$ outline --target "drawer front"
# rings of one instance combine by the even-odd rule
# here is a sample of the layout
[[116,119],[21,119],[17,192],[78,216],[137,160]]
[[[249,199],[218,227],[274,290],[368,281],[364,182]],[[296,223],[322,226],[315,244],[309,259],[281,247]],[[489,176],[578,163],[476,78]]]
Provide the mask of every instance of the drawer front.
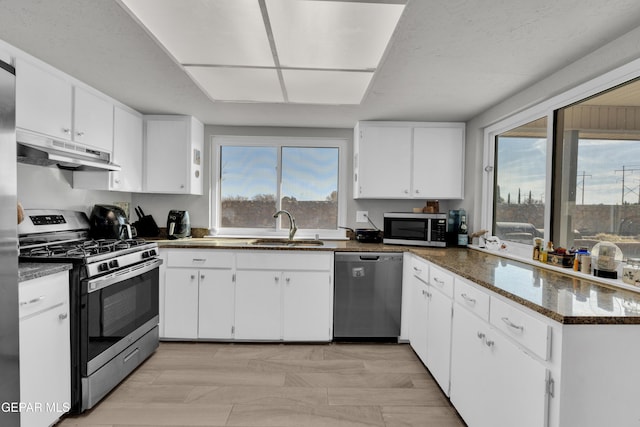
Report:
[[19,283],[19,317],[22,318],[58,305],[68,302],[69,294],[69,272],[66,271],[41,277]]
[[410,268],[413,275],[421,280],[425,283],[429,283],[429,264],[425,261],[424,261],[414,256],[411,259]]
[[217,250],[202,250],[198,251],[188,250],[172,250],[167,252],[167,267],[207,268],[226,268],[231,269],[234,265],[234,254],[230,252],[226,252]]
[[490,296],[481,290],[459,278],[455,278],[455,295],[454,297],[455,301],[484,320],[488,322],[489,318]]
[[450,273],[442,269],[432,265],[430,267],[430,278],[429,283],[433,286],[438,289],[446,295],[452,298],[453,294],[454,276]]
[[490,323],[539,357],[545,360],[549,360],[550,343],[551,335],[550,330],[550,326],[519,309],[495,297],[491,297]]

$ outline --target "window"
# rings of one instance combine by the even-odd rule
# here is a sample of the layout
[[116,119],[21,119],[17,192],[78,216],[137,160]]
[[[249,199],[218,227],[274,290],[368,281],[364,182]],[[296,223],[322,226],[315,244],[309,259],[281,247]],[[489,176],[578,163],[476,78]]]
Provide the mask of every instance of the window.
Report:
[[546,117],[528,123],[496,136],[496,143],[494,205],[494,234],[501,239],[533,245],[533,238],[544,236],[544,221],[546,174],[547,140],[546,136],[547,122]]
[[238,137],[214,137],[214,147],[216,167],[217,189],[213,211],[218,235],[288,235],[289,221],[286,216],[272,217],[279,210],[287,210],[294,216],[298,229],[296,236],[342,237],[345,233],[337,227],[343,222],[346,190],[344,186],[346,172],[341,158],[346,149],[346,140],[323,139]]
[[[640,81],[633,81],[565,107],[550,109],[545,116],[526,123],[487,133],[495,145],[487,152],[487,158],[493,159],[493,205],[488,217],[494,234],[504,240],[531,245],[534,237],[541,237],[554,242],[555,246],[592,249],[595,244],[605,241],[616,243],[627,259],[640,257]],[[553,142],[549,145],[547,135],[552,127]],[[547,126],[552,119],[554,126]]]

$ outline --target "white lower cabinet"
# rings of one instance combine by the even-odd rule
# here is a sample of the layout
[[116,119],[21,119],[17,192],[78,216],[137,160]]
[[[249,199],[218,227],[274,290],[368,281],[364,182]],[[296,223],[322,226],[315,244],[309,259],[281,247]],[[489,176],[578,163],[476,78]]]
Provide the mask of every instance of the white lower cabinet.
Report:
[[[428,279],[431,275],[430,270],[435,268],[425,261],[417,257],[409,257],[409,278],[411,291],[409,337],[410,343],[415,352],[423,362],[447,396],[449,392],[450,364],[450,352],[452,305],[449,289],[453,287],[451,281],[446,282],[440,279],[434,284],[426,282],[437,278]],[[439,270],[439,277],[443,276],[443,271]]]
[[52,425],[59,418],[70,409],[71,394],[69,307],[69,272],[66,271],[22,282],[19,287],[20,315],[20,401],[28,407],[20,413],[21,427],[39,427]]
[[548,396],[546,390],[546,384],[548,373],[544,365],[527,354],[489,324],[457,304],[453,320],[451,371],[451,400],[456,409],[469,426],[542,427],[547,424],[547,408]]
[[241,340],[296,341],[330,341],[332,337],[332,322],[333,270],[332,253],[299,253],[288,251],[276,252],[272,251],[238,252],[235,309],[235,339]]
[[164,303],[161,307],[162,338],[171,339],[231,339],[233,335],[234,307],[234,269],[235,257],[233,252],[204,250],[170,250],[165,252],[161,250],[161,256],[166,256],[166,265],[164,279],[164,295],[161,299]]
[[165,339],[242,340],[271,341],[330,341],[332,337],[333,283],[333,252],[261,251],[229,251],[198,249],[162,249],[160,254],[166,261],[164,276],[161,280],[161,337]]

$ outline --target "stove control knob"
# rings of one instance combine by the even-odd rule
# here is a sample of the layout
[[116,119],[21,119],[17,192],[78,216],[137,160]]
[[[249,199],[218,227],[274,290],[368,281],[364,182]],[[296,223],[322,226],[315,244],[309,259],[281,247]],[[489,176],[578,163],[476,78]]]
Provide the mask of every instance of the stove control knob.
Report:
[[150,253],[147,251],[141,253],[143,254],[141,255],[143,259],[149,258],[150,257]]
[[157,253],[155,249],[151,249],[149,252],[149,255],[152,256],[157,256]]
[[112,268],[118,268],[119,266],[118,261],[116,260],[111,260],[109,263],[109,267]]
[[98,271],[108,271],[109,269],[109,267],[107,263],[102,263],[98,265]]

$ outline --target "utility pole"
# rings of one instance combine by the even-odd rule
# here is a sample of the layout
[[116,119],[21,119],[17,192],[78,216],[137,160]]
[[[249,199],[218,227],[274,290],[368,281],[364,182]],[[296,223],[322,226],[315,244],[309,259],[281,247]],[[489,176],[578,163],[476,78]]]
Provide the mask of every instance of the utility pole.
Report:
[[622,176],[621,199],[621,204],[624,205],[624,201],[625,195],[628,192],[634,192],[635,194],[635,189],[625,187],[625,176],[626,172],[630,172],[632,173],[636,171],[640,171],[640,166],[636,165],[628,166],[623,165],[621,170],[616,170],[613,172],[622,172]]
[[580,171],[582,172],[578,172],[578,176],[582,178],[581,181],[581,197],[582,199],[581,204],[584,205],[584,199],[585,181],[585,177],[592,177],[592,175],[587,175],[585,171]]

